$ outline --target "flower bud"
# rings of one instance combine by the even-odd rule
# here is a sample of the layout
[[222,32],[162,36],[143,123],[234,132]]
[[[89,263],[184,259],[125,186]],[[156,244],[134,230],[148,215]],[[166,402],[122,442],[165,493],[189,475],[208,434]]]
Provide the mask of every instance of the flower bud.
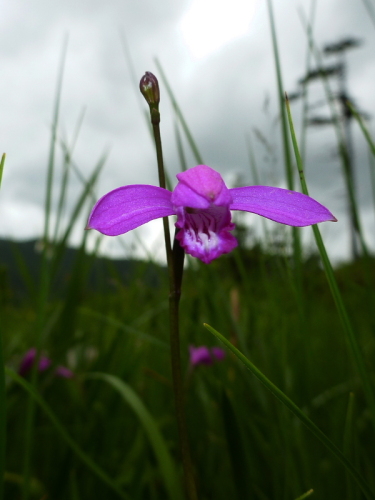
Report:
[[152,106],[158,105],[160,101],[160,97],[159,86],[157,78],[150,72],[146,72],[140,81],[140,90],[142,94],[146,100],[149,105]]

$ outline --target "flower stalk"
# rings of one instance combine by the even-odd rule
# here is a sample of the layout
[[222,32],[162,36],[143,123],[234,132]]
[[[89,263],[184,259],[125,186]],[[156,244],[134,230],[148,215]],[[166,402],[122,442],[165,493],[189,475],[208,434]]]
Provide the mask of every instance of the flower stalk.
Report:
[[[181,365],[179,325],[179,307],[183,272],[184,250],[175,237],[172,250],[168,218],[163,216],[163,223],[169,278],[169,310],[171,363],[175,403],[176,417],[179,437],[181,458],[183,467],[185,488],[188,500],[198,500],[189,445],[184,405],[184,394]],[[158,81],[152,73],[146,72],[140,83],[140,90],[149,105],[155,143],[160,187],[166,190],[166,186],[160,129],[160,116],[159,107],[160,95]],[[179,231],[177,227],[175,234]]]

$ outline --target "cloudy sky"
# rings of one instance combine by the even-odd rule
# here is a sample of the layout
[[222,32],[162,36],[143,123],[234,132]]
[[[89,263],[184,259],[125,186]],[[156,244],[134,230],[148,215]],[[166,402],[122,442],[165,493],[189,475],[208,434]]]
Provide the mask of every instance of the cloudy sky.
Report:
[[[0,198],[0,237],[23,239],[39,236],[43,228],[45,187],[52,116],[57,77],[64,40],[68,37],[67,51],[61,100],[59,137],[71,142],[80,116],[84,112],[84,119],[74,151],[74,162],[87,178],[103,153],[108,150],[109,154],[96,191],[99,197],[117,186],[135,183],[157,184],[156,163],[153,146],[144,116],[145,105],[134,83],[124,52],[124,39],[128,47],[137,80],[148,70],[158,74],[154,58],[160,60],[206,164],[220,171],[229,184],[239,178],[245,183],[253,183],[245,138],[250,136],[262,183],[285,187],[279,125],[275,73],[266,0],[160,0],[156,2],[152,0],[89,0],[56,2],[48,0],[9,0],[2,5],[0,51],[2,75],[0,82],[0,150],[8,153]],[[363,45],[346,53],[348,90],[359,107],[375,117],[375,62],[374,58],[375,30],[364,4],[359,0],[325,0],[316,4],[314,35],[319,46],[349,37],[360,38]],[[306,165],[310,194],[331,209],[340,221],[335,224],[327,223],[321,226],[331,255],[335,258],[347,257],[349,251],[345,192],[332,127],[308,129]],[[306,68],[307,42],[299,11],[310,12],[310,0],[273,0],[285,90],[293,93]],[[374,207],[369,178],[369,165],[367,147],[357,127],[353,126],[357,189],[368,245],[375,248]],[[161,84],[162,135],[166,165],[172,179],[179,169],[173,111],[164,88]],[[160,220],[137,231],[151,253],[159,249]],[[310,84],[311,103],[319,103],[325,96],[318,82]],[[88,208],[76,225],[73,243],[80,242]],[[72,204],[79,194],[81,185],[73,174],[69,195]],[[105,238],[103,251],[124,252],[114,239]],[[55,197],[60,183],[61,153],[56,158]],[[301,108],[298,103],[292,105],[296,128],[300,130]],[[136,243],[133,235],[125,235],[122,240],[126,247]],[[196,163],[186,144],[188,167]],[[327,108],[318,107],[313,111],[316,116],[327,114]],[[248,220],[258,228],[260,219],[250,215]],[[304,230],[305,241],[311,241],[310,230]],[[335,63],[332,56],[326,63]]]

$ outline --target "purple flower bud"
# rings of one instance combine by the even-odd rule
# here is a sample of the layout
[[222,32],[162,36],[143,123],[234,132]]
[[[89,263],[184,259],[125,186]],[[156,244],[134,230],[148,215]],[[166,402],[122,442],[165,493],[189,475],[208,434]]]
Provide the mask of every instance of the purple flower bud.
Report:
[[148,104],[157,107],[160,101],[160,97],[159,86],[157,78],[150,72],[146,72],[140,81],[140,90],[142,94],[146,100]]
[[226,353],[222,348],[218,347],[213,347],[212,349],[211,347],[211,352],[214,358],[218,361],[222,361],[226,357]]
[[202,364],[203,365],[211,365],[215,361],[221,361],[225,358],[226,354],[224,350],[218,347],[209,348],[206,346],[200,346],[196,347],[192,345],[189,346],[190,360],[190,365],[194,366]]
[[[36,348],[30,348],[25,354],[22,359],[19,368],[18,372],[21,376],[25,377],[31,369],[35,362],[37,356],[37,352]],[[66,367],[62,366],[58,366],[54,372],[56,376],[64,378],[72,378],[74,375],[74,373]],[[39,359],[38,371],[41,372],[46,371],[50,367],[52,363],[51,359],[46,356],[41,355]]]
[[[25,376],[29,372],[33,365],[35,361],[37,356],[37,352],[36,348],[31,348],[26,352],[21,361],[20,366],[18,372],[21,376]],[[42,372],[48,369],[51,364],[51,360],[47,357],[42,355],[39,360],[38,372]]]
[[191,345],[190,347],[189,345],[190,361],[191,365],[195,366],[200,364],[209,365],[213,363],[213,360],[209,350],[207,346],[202,346],[196,347]]
[[55,375],[62,378],[72,378],[74,377],[74,373],[69,369],[67,367],[63,366],[60,365],[59,367],[58,365],[55,371]]

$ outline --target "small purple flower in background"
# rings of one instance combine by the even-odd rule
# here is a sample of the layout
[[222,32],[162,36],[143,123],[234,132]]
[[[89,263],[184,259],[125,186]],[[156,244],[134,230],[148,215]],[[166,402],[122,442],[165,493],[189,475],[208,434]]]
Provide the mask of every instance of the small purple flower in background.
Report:
[[213,357],[218,361],[222,361],[226,356],[226,352],[222,349],[218,347],[212,347],[211,350]]
[[68,368],[64,366],[60,365],[56,367],[55,374],[56,376],[64,378],[72,378],[74,377],[74,373]]
[[[31,348],[26,352],[21,361],[18,372],[21,376],[25,377],[32,367],[35,361],[37,356],[37,352],[36,348]],[[56,376],[64,378],[72,378],[74,375],[72,371],[67,368],[63,366],[58,366],[54,372]],[[50,367],[52,363],[51,359],[46,356],[41,355],[39,359],[39,363],[38,370],[40,372],[46,371]]]
[[190,363],[193,367],[201,364],[206,365],[211,365],[215,361],[221,361],[225,358],[226,354],[224,350],[218,347],[209,348],[206,346],[202,346],[196,347],[192,345],[190,347],[189,345]]
[[228,189],[220,174],[206,165],[199,165],[177,175],[178,183],[173,192],[152,185],[131,185],[118,188],[103,196],[95,205],[88,219],[87,229],[95,229],[106,235],[113,236],[123,234],[152,220],[173,215],[177,215],[176,227],[180,229],[176,237],[187,253],[198,258],[207,264],[221,255],[232,251],[238,244],[236,239],[230,232],[236,227],[231,221],[231,210],[239,210],[257,214],[282,224],[293,226],[306,226],[326,221],[337,221],[328,209],[307,195],[285,189],[265,186],[251,186]]
[[[30,371],[35,361],[37,355],[37,351],[35,348],[31,348],[26,352],[21,361],[20,366],[18,371],[19,375],[24,376]],[[51,364],[51,360],[48,357],[41,355],[39,361],[38,372],[42,372],[48,369]]]

